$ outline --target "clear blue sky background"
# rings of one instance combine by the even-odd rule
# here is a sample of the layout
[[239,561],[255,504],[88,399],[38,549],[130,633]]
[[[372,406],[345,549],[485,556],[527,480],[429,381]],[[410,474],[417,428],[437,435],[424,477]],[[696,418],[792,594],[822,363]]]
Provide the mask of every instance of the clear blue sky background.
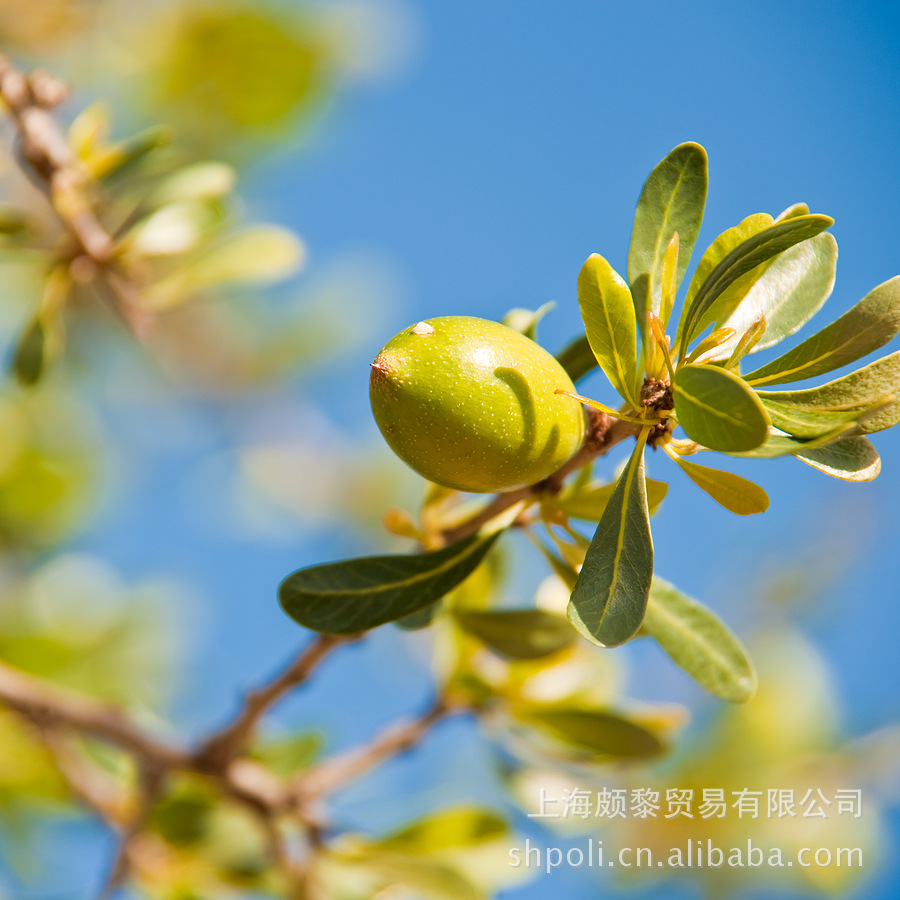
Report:
[[[837,286],[819,321],[829,322],[877,284],[900,272],[896,209],[900,196],[900,7],[891,2],[561,2],[455,0],[451,3],[410,2],[420,42],[408,69],[391,83],[347,91],[327,117],[318,139],[260,165],[251,176],[250,209],[296,228],[311,246],[311,272],[360,249],[379,257],[395,272],[399,290],[371,333],[339,363],[295,387],[315,398],[348,434],[373,439],[367,399],[368,363],[388,337],[411,322],[433,315],[464,314],[498,318],[509,308],[558,301],[540,336],[554,350],[579,329],[575,285],[581,263],[596,250],[624,272],[634,204],[650,168],[679,141],[698,140],[711,156],[709,201],[698,248],[753,211],[777,212],[797,200],[834,217],[840,253]],[[848,486],[793,460],[743,464],[737,469],[762,484],[774,499],[769,513],[748,521],[723,512],[653,457],[649,473],[671,480],[670,496],[654,525],[658,572],[722,611],[739,629],[753,626],[752,589],[759,559],[776,564],[799,546],[816,566],[815,546],[849,545],[857,552],[851,573],[829,586],[804,624],[837,672],[847,729],[859,734],[900,718],[895,508],[900,492],[900,434],[888,433],[874,439],[887,464],[875,483]],[[177,713],[197,731],[225,717],[236,693],[290,655],[301,637],[275,603],[275,585],[294,567],[372,548],[361,536],[326,530],[272,543],[198,528],[187,473],[210,453],[227,452],[234,422],[202,408],[198,426],[180,446],[148,455],[150,474],[81,546],[97,550],[134,578],[163,572],[189,581],[202,609],[190,630],[189,694]],[[326,666],[320,687],[282,710],[283,721],[329,723],[337,745],[361,740],[382,724],[425,703],[427,681],[415,665],[394,662],[399,638],[388,630],[371,647],[348,650],[355,664]],[[483,789],[486,751],[461,728],[447,728],[455,764],[436,751],[409,769],[394,768],[346,802],[347,817],[374,813],[391,822],[391,791],[425,792],[436,779],[475,799]],[[634,692],[649,699],[695,699],[697,695],[662,663],[650,661]],[[896,863],[858,896],[891,898],[900,879],[900,865]],[[571,900],[598,895],[583,877],[564,889]],[[140,448],[140,430],[123,428],[120,437]],[[546,897],[541,882],[515,896]],[[608,387],[594,379],[593,395],[611,400]],[[668,888],[653,897],[694,897]]]

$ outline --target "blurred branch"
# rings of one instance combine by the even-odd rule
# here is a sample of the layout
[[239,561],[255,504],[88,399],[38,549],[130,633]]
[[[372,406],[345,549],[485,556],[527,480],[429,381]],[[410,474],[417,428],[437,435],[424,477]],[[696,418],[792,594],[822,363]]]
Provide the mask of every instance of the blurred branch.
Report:
[[70,263],[74,280],[94,280],[110,298],[114,307],[129,327],[138,335],[146,334],[151,318],[140,306],[138,289],[122,272],[115,269],[115,241],[102,224],[96,210],[95,186],[71,151],[51,112],[68,94],[67,86],[40,69],[26,75],[18,71],[8,59],[0,53],[0,98],[17,132],[16,145],[20,165],[33,182],[42,190],[63,226],[76,244]]
[[389,759],[412,749],[425,737],[433,726],[451,714],[465,711],[465,707],[450,705],[444,697],[439,697],[432,706],[420,716],[409,721],[392,725],[369,743],[327,760],[299,777],[294,783],[294,791],[302,808],[311,802],[359,778]]
[[344,637],[323,634],[316,637],[287,668],[271,681],[247,694],[239,712],[227,726],[206,740],[196,755],[203,765],[215,770],[221,770],[243,751],[253,734],[259,721],[271,707],[293,689],[306,682],[319,664],[338,646],[357,640],[358,636]]

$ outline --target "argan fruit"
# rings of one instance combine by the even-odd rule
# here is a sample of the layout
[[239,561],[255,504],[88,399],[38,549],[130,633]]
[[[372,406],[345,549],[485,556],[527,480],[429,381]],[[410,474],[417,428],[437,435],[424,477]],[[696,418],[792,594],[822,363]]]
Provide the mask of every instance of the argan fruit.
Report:
[[584,438],[584,416],[580,403],[556,390],[575,391],[572,382],[559,363],[538,344],[502,324],[477,318],[453,316],[426,320],[404,330],[385,345],[371,366],[370,401],[377,424],[390,447],[407,464],[426,479],[446,487],[471,492],[505,492],[538,482],[560,468],[579,448]]

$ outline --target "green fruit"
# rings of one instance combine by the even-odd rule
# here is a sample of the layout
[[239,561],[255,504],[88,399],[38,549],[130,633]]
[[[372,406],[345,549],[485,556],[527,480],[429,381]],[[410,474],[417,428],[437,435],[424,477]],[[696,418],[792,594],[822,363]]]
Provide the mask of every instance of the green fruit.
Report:
[[371,366],[370,399],[375,419],[388,444],[399,457],[428,480],[455,489],[474,492],[504,492],[538,482],[560,468],[581,445],[584,435],[584,416],[579,402],[555,390],[575,391],[571,380],[556,360],[536,343],[500,323],[469,317],[441,317],[406,328],[385,345]]

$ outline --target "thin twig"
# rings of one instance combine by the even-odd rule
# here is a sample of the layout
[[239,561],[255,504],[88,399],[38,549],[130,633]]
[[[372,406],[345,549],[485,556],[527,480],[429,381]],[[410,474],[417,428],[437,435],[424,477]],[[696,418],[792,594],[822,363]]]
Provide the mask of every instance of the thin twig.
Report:
[[318,635],[296,658],[293,662],[274,679],[246,695],[238,714],[227,726],[207,739],[197,753],[197,758],[212,770],[222,769],[244,750],[251,739],[259,721],[270,708],[292,690],[305,682],[322,661],[337,647],[357,639],[353,636]]
[[425,713],[415,719],[392,725],[370,742],[327,760],[298,777],[293,786],[302,809],[324,796],[363,776],[389,759],[412,749],[427,735],[433,725],[455,712],[462,712],[464,708],[449,704],[440,696]]

